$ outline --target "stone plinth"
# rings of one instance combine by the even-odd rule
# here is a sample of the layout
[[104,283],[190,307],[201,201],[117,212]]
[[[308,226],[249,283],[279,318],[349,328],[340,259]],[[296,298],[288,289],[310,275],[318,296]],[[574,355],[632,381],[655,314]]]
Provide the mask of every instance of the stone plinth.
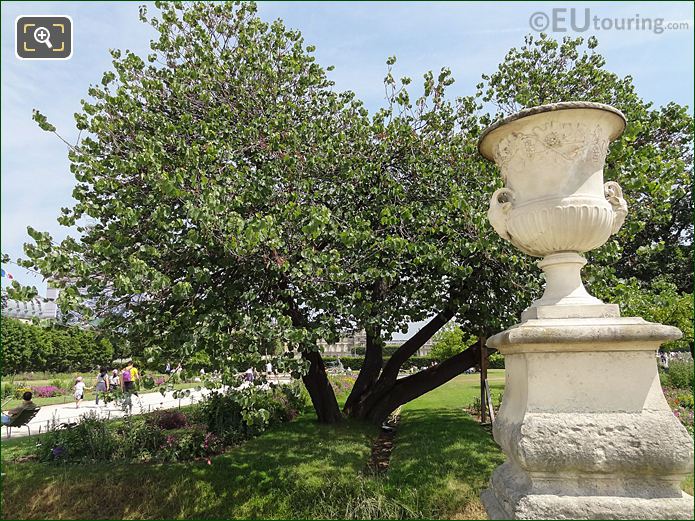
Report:
[[680,331],[673,327],[649,323],[639,318],[595,318],[532,319],[489,338],[487,345],[505,354],[506,380],[504,399],[493,427],[494,437],[507,456],[507,461],[493,473],[490,485],[481,498],[492,519],[693,519],[693,498],[680,491],[680,482],[693,469],[693,443],[691,437],[670,410],[661,390],[654,352],[662,342],[680,337]]

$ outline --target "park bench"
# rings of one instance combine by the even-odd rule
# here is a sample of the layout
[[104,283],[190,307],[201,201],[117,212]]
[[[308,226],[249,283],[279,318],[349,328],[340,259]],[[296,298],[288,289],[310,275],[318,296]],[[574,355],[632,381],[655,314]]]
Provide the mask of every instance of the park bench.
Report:
[[11,431],[12,427],[27,427],[29,436],[31,434],[30,430],[29,423],[39,412],[40,408],[35,408],[33,409],[27,409],[23,410],[20,414],[13,418],[10,423],[6,425],[7,429],[7,438],[11,437]]

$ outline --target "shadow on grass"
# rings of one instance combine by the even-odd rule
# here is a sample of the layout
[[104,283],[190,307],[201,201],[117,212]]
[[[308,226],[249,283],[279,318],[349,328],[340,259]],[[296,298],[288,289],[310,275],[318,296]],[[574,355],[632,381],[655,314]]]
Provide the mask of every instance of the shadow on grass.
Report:
[[450,408],[436,408],[414,409],[404,411],[402,426],[397,435],[389,476],[390,484],[401,489],[407,488],[417,494],[418,507],[432,517],[453,518],[467,512],[463,517],[473,517],[472,512],[485,515],[479,501],[480,492],[486,485],[493,470],[504,461],[504,456],[490,434],[468,415]]

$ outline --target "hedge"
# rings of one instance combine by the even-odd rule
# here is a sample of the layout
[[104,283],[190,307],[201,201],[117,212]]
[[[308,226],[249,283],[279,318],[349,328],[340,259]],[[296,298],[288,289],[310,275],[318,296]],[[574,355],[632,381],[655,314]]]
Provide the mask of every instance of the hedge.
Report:
[[[323,357],[325,364],[334,363],[339,359],[345,369],[349,368],[352,370],[360,370],[362,367],[364,359],[363,357],[350,357],[346,356],[336,357]],[[401,369],[407,370],[413,367],[427,367],[438,361],[434,358],[430,357],[411,357],[402,365]],[[384,359],[384,364],[386,363],[388,359]]]
[[14,319],[3,317],[0,333],[2,352],[2,375],[9,375],[21,372],[70,372],[91,370],[101,365],[109,365],[113,359],[114,351],[112,344],[106,339],[98,337],[94,332],[77,328],[54,325],[48,327],[27,323]]
[[695,384],[695,376],[693,362],[689,361],[672,360],[669,364],[669,366],[667,370],[670,384],[670,386],[678,388],[692,388]]
[[[362,368],[364,357],[341,356],[341,357],[328,356],[323,358],[326,364],[332,364],[340,360],[344,368],[349,368],[352,370],[359,370]],[[415,367],[427,367],[440,361],[434,357],[424,356],[426,357],[412,357],[405,362],[401,368],[405,370]],[[494,353],[489,356],[489,363],[488,368],[493,369],[504,369],[504,356],[498,353]],[[384,358],[384,365],[388,360],[388,358]]]

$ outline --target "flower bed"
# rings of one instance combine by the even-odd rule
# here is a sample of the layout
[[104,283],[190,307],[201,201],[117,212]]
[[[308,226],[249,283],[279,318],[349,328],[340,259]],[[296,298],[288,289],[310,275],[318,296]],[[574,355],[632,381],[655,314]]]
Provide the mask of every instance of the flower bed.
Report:
[[209,461],[210,456],[223,452],[225,448],[261,433],[272,424],[290,421],[307,405],[299,383],[290,385],[276,386],[269,388],[250,387],[225,393],[213,393],[200,404],[187,410],[160,411],[140,416],[127,416],[123,420],[110,422],[99,418],[93,412],[75,426],[50,430],[37,445],[35,454],[40,461],[62,463],[109,461],[167,462],[203,459]]
[[46,398],[64,395],[67,393],[66,389],[60,388],[56,386],[52,385],[46,386],[32,386],[31,390],[34,396],[40,398]]
[[693,424],[694,422],[694,406],[693,391],[675,388],[664,387],[663,390],[666,399],[674,414],[693,436],[694,430]]

